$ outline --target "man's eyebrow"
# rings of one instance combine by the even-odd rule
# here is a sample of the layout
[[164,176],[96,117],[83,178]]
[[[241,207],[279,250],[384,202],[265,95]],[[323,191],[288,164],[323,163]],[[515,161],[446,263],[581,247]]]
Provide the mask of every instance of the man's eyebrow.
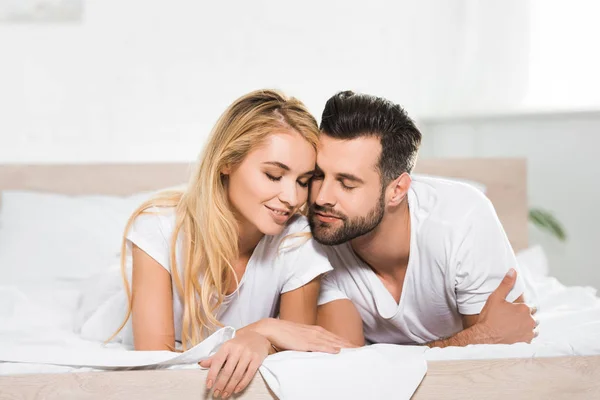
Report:
[[335,175],[338,177],[336,178],[340,179],[349,180],[360,184],[364,184],[364,181],[358,177],[354,175],[347,173],[339,173]]
[[[358,177],[352,174],[346,173],[337,173],[335,178],[340,179],[349,180],[357,183],[364,184],[364,181]],[[319,166],[320,165],[316,164],[315,169],[315,174],[322,174],[323,172]]]

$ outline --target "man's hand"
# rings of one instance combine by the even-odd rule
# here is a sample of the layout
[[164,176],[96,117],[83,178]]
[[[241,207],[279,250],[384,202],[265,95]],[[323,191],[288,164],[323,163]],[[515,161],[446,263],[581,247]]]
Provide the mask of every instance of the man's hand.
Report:
[[516,281],[516,271],[512,268],[506,275],[500,285],[489,297],[480,314],[476,325],[482,333],[489,338],[491,343],[514,344],[512,343],[523,342],[530,343],[533,338],[537,336],[535,329],[537,325],[536,321],[532,316],[536,311],[535,307],[530,307],[523,303],[511,303],[506,301],[506,297],[510,292]]
[[535,330],[537,323],[532,316],[536,311],[535,307],[530,307],[523,303],[511,303],[506,301],[506,297],[510,292],[516,281],[516,271],[512,268],[505,276],[497,289],[490,295],[475,324],[449,338],[438,340],[424,344],[430,347],[465,346],[471,344],[511,344],[519,342],[529,343],[538,334]]

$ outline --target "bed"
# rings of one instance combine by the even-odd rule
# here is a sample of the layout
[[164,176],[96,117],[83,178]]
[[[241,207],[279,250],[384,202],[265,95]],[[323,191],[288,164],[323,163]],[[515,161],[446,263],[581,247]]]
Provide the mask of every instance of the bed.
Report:
[[[477,346],[463,349],[433,349],[427,353],[427,373],[414,394],[413,399],[460,398],[600,398],[600,346],[594,343],[600,339],[600,302],[591,288],[565,288],[548,276],[543,284],[580,302],[571,304],[573,312],[568,314],[553,314],[548,325],[563,326],[569,321],[575,329],[561,331],[561,335],[537,347],[528,345],[498,346],[481,351]],[[171,398],[186,399],[210,398],[204,386],[206,370],[167,370],[84,372],[70,369],[29,367],[25,364],[13,369],[0,363],[0,399],[33,399],[72,398],[103,399],[108,398],[151,399]],[[128,196],[185,183],[190,171],[189,164],[101,164],[95,165],[0,165],[0,191],[15,190],[77,195]],[[526,162],[522,159],[425,159],[418,162],[416,173],[471,181],[482,185],[493,204],[516,252],[528,252]],[[272,399],[277,397],[258,373],[250,386],[238,397],[252,399]]]

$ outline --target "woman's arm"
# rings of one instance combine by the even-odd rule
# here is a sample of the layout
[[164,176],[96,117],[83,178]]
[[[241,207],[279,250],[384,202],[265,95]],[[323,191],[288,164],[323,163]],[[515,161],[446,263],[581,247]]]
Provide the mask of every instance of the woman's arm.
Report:
[[238,393],[246,387],[267,355],[273,353],[274,347],[281,350],[316,351],[331,353],[338,353],[342,347],[354,347],[351,343],[327,331],[320,326],[316,326],[317,302],[320,286],[320,277],[303,286],[282,294],[280,300],[280,319],[270,318],[263,319],[238,330],[235,338],[225,343],[214,356],[201,362],[200,365],[209,369],[207,380],[207,388],[213,388],[215,398],[222,394],[224,399],[233,393]]
[[174,350],[175,346],[171,274],[155,260],[137,246],[133,245],[132,254],[133,263],[132,282],[132,319],[134,344],[135,350]]
[[265,337],[279,350],[312,351],[317,351],[331,353],[337,353],[341,348],[356,347],[349,341],[317,325],[317,301],[320,289],[320,276],[303,286],[282,294],[280,300],[280,314],[278,319],[272,318],[264,319],[238,330],[238,335],[248,331],[258,333]]
[[353,303],[348,299],[339,299],[322,305],[318,307],[318,324],[327,330],[348,340],[357,346],[364,346],[365,342],[362,318]]
[[317,303],[320,287],[320,277],[317,277],[305,285],[280,295],[280,319],[293,322],[311,325],[315,325],[317,317]]

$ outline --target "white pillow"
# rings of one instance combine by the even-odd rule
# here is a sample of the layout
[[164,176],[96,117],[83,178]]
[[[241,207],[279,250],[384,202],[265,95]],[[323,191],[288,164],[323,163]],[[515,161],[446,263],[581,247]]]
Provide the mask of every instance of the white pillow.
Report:
[[11,281],[40,280],[52,278],[77,279],[87,277],[104,269],[118,261],[122,237],[127,220],[136,207],[149,198],[150,192],[126,197],[108,196],[73,196],[27,191],[2,191],[0,203],[0,281],[4,283]]
[[539,307],[539,294],[537,290],[538,285],[548,276],[548,261],[545,253],[543,249],[540,245],[535,245],[516,253],[516,258],[520,273],[525,284],[525,293],[526,301],[531,304]]

